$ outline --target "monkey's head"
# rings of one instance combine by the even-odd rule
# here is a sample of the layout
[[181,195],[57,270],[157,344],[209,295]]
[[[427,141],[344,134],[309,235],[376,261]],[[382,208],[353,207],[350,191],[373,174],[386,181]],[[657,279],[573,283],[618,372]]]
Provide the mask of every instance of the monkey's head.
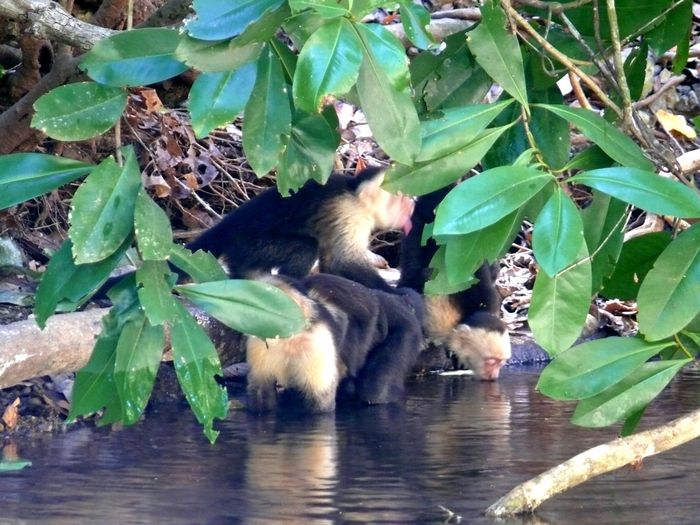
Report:
[[367,216],[373,220],[375,230],[385,230],[400,229],[407,235],[411,228],[411,218],[415,204],[411,197],[400,194],[393,194],[381,188],[384,178],[384,171],[377,169],[366,169],[358,176],[362,179],[357,186],[356,194]]
[[478,379],[491,381],[496,380],[499,376],[500,370],[511,356],[511,346],[510,339],[506,325],[499,319],[487,312],[478,312],[469,317],[467,323],[463,323],[456,326],[446,341],[448,349],[456,361],[456,367],[471,369]]

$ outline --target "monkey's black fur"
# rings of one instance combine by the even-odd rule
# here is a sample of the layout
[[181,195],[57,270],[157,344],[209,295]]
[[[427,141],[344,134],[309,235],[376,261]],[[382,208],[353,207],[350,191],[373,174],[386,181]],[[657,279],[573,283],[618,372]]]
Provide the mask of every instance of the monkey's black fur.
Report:
[[[299,280],[280,276],[274,277],[309,300],[313,306],[311,325],[304,333],[286,340],[267,340],[267,347],[259,347],[259,355],[268,352],[259,362],[271,370],[259,369],[255,356],[251,356],[251,345],[248,346],[250,367],[248,393],[249,409],[256,412],[270,410],[275,404],[275,379],[280,380],[272,371],[285,356],[282,352],[291,352],[295,355],[288,366],[295,366],[301,351],[313,353],[316,345],[324,345],[317,355],[332,351],[336,352],[337,361],[335,370],[324,370],[323,377],[337,374],[332,384],[333,388],[318,388],[311,377],[303,377],[291,386],[301,391],[313,411],[323,412],[333,410],[336,398],[354,400],[367,404],[379,404],[397,402],[403,398],[405,381],[422,348],[422,319],[424,314],[423,299],[412,289],[399,289],[392,295],[334,275],[318,274]],[[319,325],[330,331],[334,348],[328,348],[317,335]],[[295,376],[285,370],[277,375]],[[317,366],[311,363],[305,369],[313,369]],[[280,349],[280,354],[269,354]]]

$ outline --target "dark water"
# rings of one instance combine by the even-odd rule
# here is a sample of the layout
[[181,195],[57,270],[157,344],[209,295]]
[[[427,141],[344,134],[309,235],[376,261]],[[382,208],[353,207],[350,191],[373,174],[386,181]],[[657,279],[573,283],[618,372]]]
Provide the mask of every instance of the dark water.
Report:
[[[231,413],[215,446],[209,446],[188,410],[161,411],[134,427],[116,431],[88,428],[14,444],[20,457],[31,460],[34,466],[19,472],[0,474],[0,523],[217,524],[448,523],[443,506],[460,515],[464,524],[492,523],[480,512],[512,487],[586,448],[615,437],[612,429],[590,430],[573,427],[567,421],[573,407],[549,400],[534,392],[537,371],[507,370],[498,384],[481,383],[465,377],[431,377],[411,383],[406,406],[340,410],[335,416],[284,418],[280,416],[253,417],[239,411]],[[695,442],[646,460],[641,470],[624,469],[579,487],[546,503],[534,518],[512,520],[505,523],[602,524],[700,523],[698,507],[700,442]],[[669,391],[649,411],[644,427],[659,424],[698,406],[700,377],[685,375],[676,380]]]

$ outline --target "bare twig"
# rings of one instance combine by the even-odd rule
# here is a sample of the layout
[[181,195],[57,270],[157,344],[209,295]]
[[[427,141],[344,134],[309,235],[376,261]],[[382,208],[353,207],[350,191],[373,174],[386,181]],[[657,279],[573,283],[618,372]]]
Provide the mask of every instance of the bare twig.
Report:
[[531,513],[545,501],[555,495],[597,476],[639,461],[647,457],[676,447],[700,436],[700,410],[696,410],[665,425],[597,446],[582,453],[522,484],[515,488],[487,509],[486,514],[493,517],[504,517],[518,514]]
[[630,130],[634,129],[634,121],[632,115],[632,105],[630,92],[624,70],[621,51],[620,38],[615,0],[606,0],[613,51],[613,60],[615,67],[615,78],[621,94],[623,103],[623,121],[625,126]]
[[569,2],[562,4],[558,2],[546,2],[538,0],[516,0],[515,4],[522,5],[538,9],[547,10],[554,14],[559,14],[568,9],[574,9],[590,3],[592,0],[581,0]]
[[574,94],[577,100],[582,107],[589,110],[593,109],[590,103],[583,92],[580,82],[580,78],[573,73],[574,72],[569,72],[568,75],[572,88]]
[[664,85],[655,92],[644,98],[634,103],[633,106],[636,109],[647,106],[653,103],[661,97],[665,92],[678,85],[682,83],[685,79],[685,75],[679,75],[670,78]]

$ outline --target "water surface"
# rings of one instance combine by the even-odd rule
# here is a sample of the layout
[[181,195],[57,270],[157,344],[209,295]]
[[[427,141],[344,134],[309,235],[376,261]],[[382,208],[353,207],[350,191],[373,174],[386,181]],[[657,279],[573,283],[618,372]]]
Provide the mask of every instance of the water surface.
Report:
[[[406,524],[455,523],[442,508],[450,509],[469,524],[493,523],[480,513],[513,486],[590,447],[615,437],[615,429],[580,429],[567,423],[574,406],[553,401],[533,392],[538,370],[506,370],[498,383],[482,383],[467,377],[429,377],[411,382],[405,407],[342,408],[332,416],[252,416],[236,410],[220,426],[221,434],[215,446],[209,445],[188,409],[172,406],[152,414],[137,426],[119,430],[85,428],[13,444],[20,457],[33,461],[32,468],[0,475],[0,523],[217,524],[296,524],[371,523]],[[647,459],[640,470],[625,469],[601,477],[545,503],[534,519],[518,519],[498,523],[614,524],[698,523],[697,492],[700,482],[696,459],[700,454],[700,442],[692,442],[671,452]],[[669,391],[648,410],[644,428],[670,420],[698,406],[700,378],[687,373],[674,381]]]

